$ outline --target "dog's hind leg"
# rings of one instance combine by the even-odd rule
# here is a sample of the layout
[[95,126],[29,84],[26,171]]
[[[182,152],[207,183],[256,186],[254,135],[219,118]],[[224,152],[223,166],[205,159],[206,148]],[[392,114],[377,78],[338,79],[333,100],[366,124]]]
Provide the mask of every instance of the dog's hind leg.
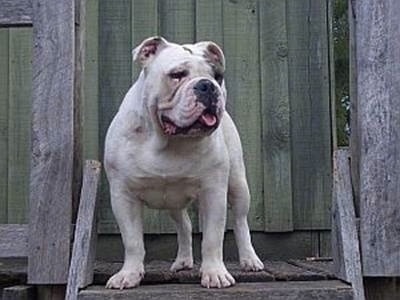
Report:
[[178,238],[178,252],[175,261],[172,265],[170,269],[172,271],[177,271],[191,269],[193,268],[192,240],[192,228],[191,221],[188,214],[186,208],[181,210],[169,210],[169,213],[172,219],[175,221]]

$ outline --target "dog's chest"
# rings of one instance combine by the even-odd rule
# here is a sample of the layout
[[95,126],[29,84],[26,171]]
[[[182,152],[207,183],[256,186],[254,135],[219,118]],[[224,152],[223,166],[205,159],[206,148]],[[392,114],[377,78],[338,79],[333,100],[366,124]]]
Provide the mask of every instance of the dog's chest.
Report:
[[137,189],[138,196],[149,208],[164,209],[181,209],[187,206],[189,202],[198,198],[200,188],[200,184],[195,180],[184,178],[161,178],[148,178],[143,181],[141,188]]

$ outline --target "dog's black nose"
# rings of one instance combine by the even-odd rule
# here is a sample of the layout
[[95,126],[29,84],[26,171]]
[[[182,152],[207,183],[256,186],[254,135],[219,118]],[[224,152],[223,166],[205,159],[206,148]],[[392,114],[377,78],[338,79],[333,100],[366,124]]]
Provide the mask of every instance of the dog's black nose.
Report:
[[211,94],[215,93],[215,87],[212,81],[211,81],[207,79],[201,79],[195,84],[193,88],[196,94],[200,96],[201,95],[206,95],[211,93]]
[[204,104],[204,106],[214,112],[216,109],[216,105],[218,101],[218,94],[215,86],[213,82],[207,79],[201,79],[194,85],[193,89],[198,101]]

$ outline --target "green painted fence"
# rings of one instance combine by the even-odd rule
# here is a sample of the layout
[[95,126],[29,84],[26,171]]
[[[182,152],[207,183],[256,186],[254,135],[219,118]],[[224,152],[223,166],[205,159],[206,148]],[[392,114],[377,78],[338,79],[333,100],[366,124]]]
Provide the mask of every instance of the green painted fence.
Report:
[[[83,86],[83,149],[85,158],[102,158],[105,132],[123,97],[140,70],[132,64],[131,49],[147,36],[161,35],[172,41],[186,43],[211,39],[223,47],[227,61],[226,81],[228,90],[228,108],[236,123],[241,135],[252,199],[249,220],[253,231],[284,232],[296,230],[324,230],[330,228],[332,128],[331,115],[331,68],[329,0],[114,0],[87,0],[85,68]],[[0,158],[0,222],[7,223],[24,222],[27,198],[29,163],[29,132],[31,28],[0,28]],[[99,230],[103,233],[115,233],[117,229],[109,204],[108,188],[104,176],[101,188],[100,223]],[[174,232],[173,224],[163,211],[146,210],[146,232],[157,233]],[[196,210],[194,206],[191,211],[195,231],[198,230]]]

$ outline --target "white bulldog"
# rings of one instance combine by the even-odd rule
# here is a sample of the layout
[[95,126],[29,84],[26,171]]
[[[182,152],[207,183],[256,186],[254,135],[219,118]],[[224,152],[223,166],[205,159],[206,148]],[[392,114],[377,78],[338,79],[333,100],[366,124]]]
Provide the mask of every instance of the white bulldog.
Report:
[[192,200],[198,201],[203,237],[202,244],[201,285],[208,288],[223,288],[235,284],[235,280],[227,270],[223,261],[223,244],[228,200],[231,205],[234,217],[234,231],[239,253],[241,267],[247,271],[261,271],[264,265],[257,256],[252,245],[247,221],[250,199],[243,160],[240,138],[232,120],[225,110],[226,92],[223,78],[225,67],[223,51],[213,42],[201,42],[190,45],[180,45],[169,42],[160,37],[150,37],[133,50],[133,59],[140,62],[142,70],[136,83],[130,88],[108,130],[105,145],[105,168],[110,185],[112,208],[120,229],[125,250],[125,259],[122,269],[110,278],[106,287],[119,289],[137,287],[144,275],[144,258],[145,254],[142,222],[144,205],[158,209],[166,209],[176,224],[179,245],[176,259],[170,269],[174,271],[193,268],[191,224],[186,208]]

